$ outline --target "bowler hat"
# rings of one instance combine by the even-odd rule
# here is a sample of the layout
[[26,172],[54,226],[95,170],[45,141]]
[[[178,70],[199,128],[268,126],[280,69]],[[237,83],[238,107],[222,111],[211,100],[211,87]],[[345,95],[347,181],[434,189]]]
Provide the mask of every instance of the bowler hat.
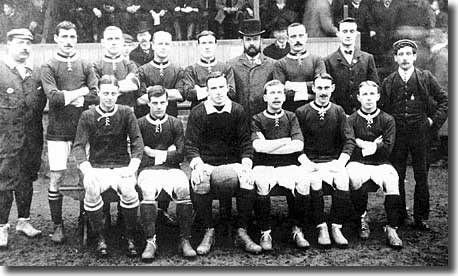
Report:
[[136,34],[141,33],[152,30],[153,28],[153,27],[150,21],[139,21],[137,27],[135,31]]
[[18,29],[12,29],[8,32],[7,33],[7,38],[8,40],[12,40],[14,38],[31,40],[31,41],[33,40],[33,36],[29,29],[24,28],[20,28]]
[[275,20],[272,25],[272,31],[278,31],[287,30],[289,24],[286,19],[280,18],[276,20]]
[[253,19],[249,19],[242,21],[242,23],[240,25],[239,33],[244,36],[255,36],[263,34],[265,31],[266,30],[261,30],[261,23],[259,20]]

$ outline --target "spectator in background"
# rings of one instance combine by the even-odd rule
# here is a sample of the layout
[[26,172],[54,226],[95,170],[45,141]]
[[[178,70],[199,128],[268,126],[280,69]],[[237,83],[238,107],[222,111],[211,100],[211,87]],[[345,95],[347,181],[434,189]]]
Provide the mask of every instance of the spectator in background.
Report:
[[331,7],[329,1],[325,0],[308,0],[305,5],[303,19],[303,24],[307,30],[309,37],[332,37],[336,36],[337,30],[333,22],[333,19],[331,13]]
[[190,40],[194,38],[194,33],[196,25],[202,12],[202,0],[177,0],[176,5],[173,10],[173,23],[175,32],[176,40],[182,41],[184,36],[182,33],[184,29],[186,33],[186,40]]
[[434,28],[429,14],[430,6],[425,7],[422,3],[423,0],[408,0],[403,3],[401,7],[397,9],[394,17],[395,19],[394,25],[395,29],[395,39],[402,38],[408,38],[413,40],[417,42],[423,40],[427,34],[427,30]]
[[280,19],[275,23],[271,26],[273,37],[275,38],[275,42],[264,48],[263,53],[264,55],[276,60],[280,59],[287,55],[290,51],[290,45],[288,41],[288,36],[287,29],[288,25],[285,20]]
[[249,18],[254,16],[252,1],[246,0],[216,0],[216,8],[217,12],[215,17],[215,21],[219,24],[217,34],[218,38],[233,39],[238,37],[239,22],[243,21],[245,18]]
[[123,47],[122,54],[124,58],[129,60],[130,59],[129,55],[131,51],[135,48],[135,43],[133,38],[131,35],[124,33],[123,36],[124,42]]
[[139,0],[126,0],[128,1],[123,1],[123,5],[121,5],[119,13],[121,23],[123,31],[123,32],[131,35],[135,34],[136,26],[138,22],[143,20],[144,14],[141,9],[141,5],[139,4]]
[[6,0],[2,4],[3,12],[0,16],[0,41],[4,43],[6,42],[6,35],[8,31],[12,29],[23,28],[28,28],[27,19],[25,14],[24,14],[22,9],[17,9],[17,5],[14,1]]
[[98,13],[95,6],[91,2],[87,0],[76,0],[71,2],[70,13],[69,11],[70,21],[76,25],[78,32],[78,38],[79,42],[94,42],[98,41],[98,19],[97,15]]
[[150,15],[149,19],[153,24],[153,33],[160,30],[166,31],[172,34],[173,28],[173,16],[172,12],[174,8],[172,1],[153,0],[147,1],[149,0],[140,0],[141,9],[145,12]]
[[139,43],[137,47],[131,51],[129,55],[130,59],[135,62],[138,67],[147,63],[152,60],[154,56],[154,52],[152,47],[150,30],[152,29],[151,21],[140,21],[137,25],[136,34],[136,38]]
[[442,29],[444,32],[448,32],[448,16],[447,12],[443,11],[444,3],[442,0],[433,0],[431,3],[431,7],[435,15],[435,23],[436,21],[435,27],[438,28]]
[[297,21],[297,13],[287,7],[287,0],[270,0],[267,4],[261,11],[263,26],[266,30],[269,35],[273,36],[273,27],[281,22],[282,24],[287,26]]
[[348,17],[355,18],[358,28],[358,32],[360,32],[361,50],[366,51],[370,51],[370,45],[372,37],[376,35],[375,28],[375,23],[374,21],[368,5],[366,1],[360,0],[351,0],[348,4]]
[[33,43],[40,43],[42,39],[42,35],[43,31],[45,14],[46,10],[45,1],[43,0],[32,0],[26,8],[27,11],[29,15],[29,18],[30,22],[28,28],[32,33],[34,37]]

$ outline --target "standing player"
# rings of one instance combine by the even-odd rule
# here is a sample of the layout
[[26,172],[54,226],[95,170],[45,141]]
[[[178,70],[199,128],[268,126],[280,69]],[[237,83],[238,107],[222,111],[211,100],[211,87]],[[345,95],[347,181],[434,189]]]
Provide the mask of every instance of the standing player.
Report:
[[315,75],[326,72],[325,64],[321,57],[313,54],[306,50],[307,35],[305,26],[299,23],[294,23],[288,26],[288,38],[291,49],[289,54],[276,62],[274,67],[273,78],[279,80],[285,84],[286,96],[286,100],[283,109],[294,112],[296,109],[312,99],[313,95],[310,91],[313,81]]
[[13,201],[15,197],[18,213],[18,220],[15,232],[24,234],[28,237],[34,237],[40,235],[41,231],[34,228],[30,222],[30,209],[33,193],[33,181],[37,179],[37,174],[40,167],[43,142],[42,112],[46,103],[46,98],[39,86],[40,82],[38,70],[32,70],[27,63],[30,53],[33,37],[29,29],[12,29],[7,34],[7,56],[0,64],[0,73],[3,77],[0,81],[1,90],[0,95],[0,124],[1,128],[0,141],[0,248],[8,247],[8,219]]
[[[132,257],[137,255],[137,251],[133,237],[136,224],[139,200],[136,188],[136,173],[140,164],[144,147],[137,121],[130,107],[116,104],[119,93],[119,88],[117,78],[111,75],[104,75],[99,82],[99,90],[100,105],[83,112],[78,124],[73,151],[79,168],[83,175],[83,181],[85,190],[84,207],[88,214],[89,221],[97,237],[97,253],[101,256],[106,256],[108,252],[103,230],[105,225],[104,221],[102,193],[110,188],[116,191],[120,196],[121,211],[126,225],[127,255]],[[130,155],[128,151],[127,141],[128,136],[130,140]],[[86,154],[86,147],[89,143],[89,155]]]
[[183,82],[184,82],[185,99],[191,102],[191,108],[204,101],[207,99],[208,94],[206,86],[206,80],[209,74],[216,71],[224,73],[228,81],[229,89],[228,95],[231,99],[235,99],[235,90],[234,75],[233,71],[229,65],[223,62],[217,61],[215,56],[217,44],[217,40],[215,34],[211,31],[204,30],[197,35],[198,50],[200,59],[195,64],[188,66],[185,70]]
[[377,73],[374,57],[370,54],[362,51],[355,46],[357,34],[357,24],[354,18],[347,18],[338,23],[339,29],[337,35],[341,42],[339,48],[325,59],[326,71],[335,79],[335,88],[331,101],[343,107],[347,115],[351,114],[359,108],[360,104],[356,98],[357,96],[359,85],[362,81],[369,80],[378,83],[379,79]]
[[184,154],[184,133],[183,126],[180,120],[173,116],[165,114],[168,103],[167,92],[162,86],[157,85],[147,88],[149,101],[150,113],[138,121],[145,147],[138,179],[138,184],[142,191],[143,199],[140,206],[141,220],[144,226],[147,244],[142,255],[142,261],[153,261],[157,249],[155,223],[156,225],[157,212],[156,201],[161,193],[165,193],[168,198],[173,199],[177,202],[176,210],[180,231],[180,247],[184,257],[193,257],[197,255],[190,243],[192,222],[193,222],[193,207],[191,203],[188,178],[180,168],[180,164],[183,160]]
[[[315,76],[312,88],[316,95],[315,100],[297,109],[296,113],[304,138],[304,153],[298,158],[305,171],[311,171],[312,190],[311,195],[313,201],[318,202],[314,207],[314,211],[322,210],[323,206],[323,192],[322,181],[332,190],[332,204],[330,217],[331,223],[331,232],[333,239],[337,246],[342,247],[348,246],[348,242],[340,230],[348,215],[352,212],[349,188],[349,178],[345,166],[350,158],[355,145],[354,133],[349,124],[343,108],[330,102],[330,97],[335,88],[333,79],[329,74],[325,73]],[[329,238],[328,227],[322,216],[316,223],[320,230],[318,240],[319,245],[328,246],[332,243]]]
[[408,152],[412,155],[412,163],[415,181],[414,204],[414,213],[415,227],[421,230],[429,230],[429,226],[426,222],[429,216],[429,199],[427,153],[429,149],[428,135],[431,130],[439,129],[447,118],[448,98],[435,77],[428,71],[423,71],[415,68],[414,63],[416,59],[417,46],[415,42],[407,39],[395,41],[393,45],[394,57],[399,66],[397,70],[384,79],[381,89],[382,109],[394,117],[396,124],[396,137],[391,160],[399,175],[399,188],[402,205],[402,220],[407,218],[404,183],[406,174]]
[[356,145],[347,168],[350,180],[351,196],[355,210],[361,221],[360,238],[364,240],[368,239],[370,234],[367,211],[368,193],[366,182],[371,180],[378,186],[382,188],[385,194],[385,207],[388,223],[385,228],[388,244],[395,248],[402,248],[402,241],[398,236],[396,230],[398,228],[401,208],[398,183],[398,174],[390,162],[389,158],[394,145],[395,135],[395,122],[392,116],[378,109],[377,102],[380,98],[380,94],[378,90],[378,85],[372,81],[361,82],[357,98],[361,104],[361,108],[352,114],[349,118],[349,123],[355,133]]
[[104,31],[101,42],[104,48],[104,55],[102,59],[95,63],[95,70],[98,78],[104,75],[114,75],[118,81],[120,94],[117,100],[117,103],[129,106],[133,108],[136,101],[136,92],[139,87],[139,82],[137,76],[137,67],[133,61],[130,61],[124,58],[122,54],[123,50],[124,42],[122,30],[118,27],[114,26],[107,26]]
[[243,246],[246,251],[252,253],[259,253],[262,249],[259,245],[252,241],[247,232],[249,218],[253,210],[254,201],[256,196],[251,174],[253,149],[250,142],[249,125],[248,117],[242,106],[230,100],[227,95],[229,89],[226,78],[221,72],[212,72],[207,79],[208,99],[191,110],[186,131],[185,149],[186,157],[190,160],[191,176],[191,184],[194,194],[194,206],[205,230],[205,234],[197,249],[198,255],[204,255],[209,253],[215,241],[215,231],[212,219],[212,199],[215,194],[219,200],[226,200],[236,195],[238,215],[236,244]]
[[307,248],[311,246],[305,238],[301,228],[306,216],[307,208],[310,202],[310,180],[307,174],[299,168],[298,157],[303,152],[304,141],[296,115],[292,112],[283,110],[282,105],[285,99],[284,86],[279,80],[273,80],[265,83],[264,99],[267,103],[267,107],[264,111],[252,116],[251,129],[252,143],[255,152],[253,174],[258,196],[256,210],[259,226],[261,230],[261,237],[260,244],[263,250],[272,250],[272,244],[270,218],[271,203],[269,193],[275,185],[285,188],[294,195],[294,202],[291,215],[293,219],[292,237],[298,248]]
[[65,172],[67,168],[67,160],[70,155],[71,147],[75,136],[78,120],[82,112],[90,105],[97,103],[97,78],[92,65],[88,62],[82,60],[76,52],[77,36],[76,26],[72,22],[64,21],[57,25],[54,39],[58,46],[58,52],[41,67],[41,79],[44,91],[49,101],[49,123],[46,136],[50,171],[50,179],[48,196],[51,215],[55,230],[51,238],[54,243],[63,243],[65,238],[62,217],[62,195],[58,190],[64,180]]

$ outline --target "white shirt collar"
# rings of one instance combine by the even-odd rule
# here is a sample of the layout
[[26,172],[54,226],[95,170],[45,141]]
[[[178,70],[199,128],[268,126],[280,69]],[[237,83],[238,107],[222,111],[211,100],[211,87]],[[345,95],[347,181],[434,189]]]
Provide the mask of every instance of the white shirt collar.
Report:
[[286,42],[282,44],[281,44],[277,41],[276,40],[276,45],[281,49],[285,49],[287,45],[287,42]]
[[166,113],[165,116],[161,119],[155,119],[155,120],[151,118],[152,117],[148,114],[146,117],[147,121],[152,124],[154,125],[158,125],[162,124],[166,122],[168,118],[168,116]]
[[402,79],[403,73],[406,76],[405,81],[407,82],[409,80],[413,73],[415,68],[413,65],[411,68],[406,71],[400,68],[399,66],[398,71],[398,72]]
[[359,8],[360,4],[356,4],[352,2],[352,4],[355,8]]
[[21,64],[12,59],[10,56],[6,56],[5,59],[5,63],[10,69],[14,69],[17,66],[22,66],[31,70],[32,70],[33,66],[32,67],[31,62],[28,58],[25,63]]
[[204,102],[204,106],[206,110],[207,115],[209,115],[213,113],[222,113],[224,112],[231,113],[232,105],[231,99],[227,98],[225,104],[224,102],[224,106],[221,111],[218,111],[214,106],[208,99]]

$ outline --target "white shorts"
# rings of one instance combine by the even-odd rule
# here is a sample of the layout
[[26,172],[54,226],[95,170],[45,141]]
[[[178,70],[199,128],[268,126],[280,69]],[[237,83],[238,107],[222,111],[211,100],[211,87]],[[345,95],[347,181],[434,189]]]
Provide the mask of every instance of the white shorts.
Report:
[[278,185],[288,189],[294,193],[295,189],[301,194],[305,195],[309,194],[310,184],[310,180],[307,172],[301,170],[299,166],[293,165],[288,166],[282,166],[274,168],[273,166],[255,166],[253,169],[253,173],[258,195],[267,195],[278,183]]
[[67,169],[67,161],[71,153],[72,143],[71,141],[55,141],[47,140],[48,152],[48,156],[49,166],[51,171],[59,171]]
[[[182,170],[178,169],[163,169],[159,170],[145,169],[140,172],[138,178],[138,185],[141,189],[143,194],[143,203],[152,203],[158,197],[161,190],[164,190],[172,199],[179,200],[189,199],[189,181],[186,175]],[[172,196],[175,192],[176,197]]]
[[347,169],[349,176],[352,190],[359,189],[366,181],[372,180],[375,184],[381,188],[388,194],[399,194],[398,186],[398,182],[399,178],[396,169],[392,165],[388,164],[373,165],[369,165],[358,162],[351,162],[347,165]]

